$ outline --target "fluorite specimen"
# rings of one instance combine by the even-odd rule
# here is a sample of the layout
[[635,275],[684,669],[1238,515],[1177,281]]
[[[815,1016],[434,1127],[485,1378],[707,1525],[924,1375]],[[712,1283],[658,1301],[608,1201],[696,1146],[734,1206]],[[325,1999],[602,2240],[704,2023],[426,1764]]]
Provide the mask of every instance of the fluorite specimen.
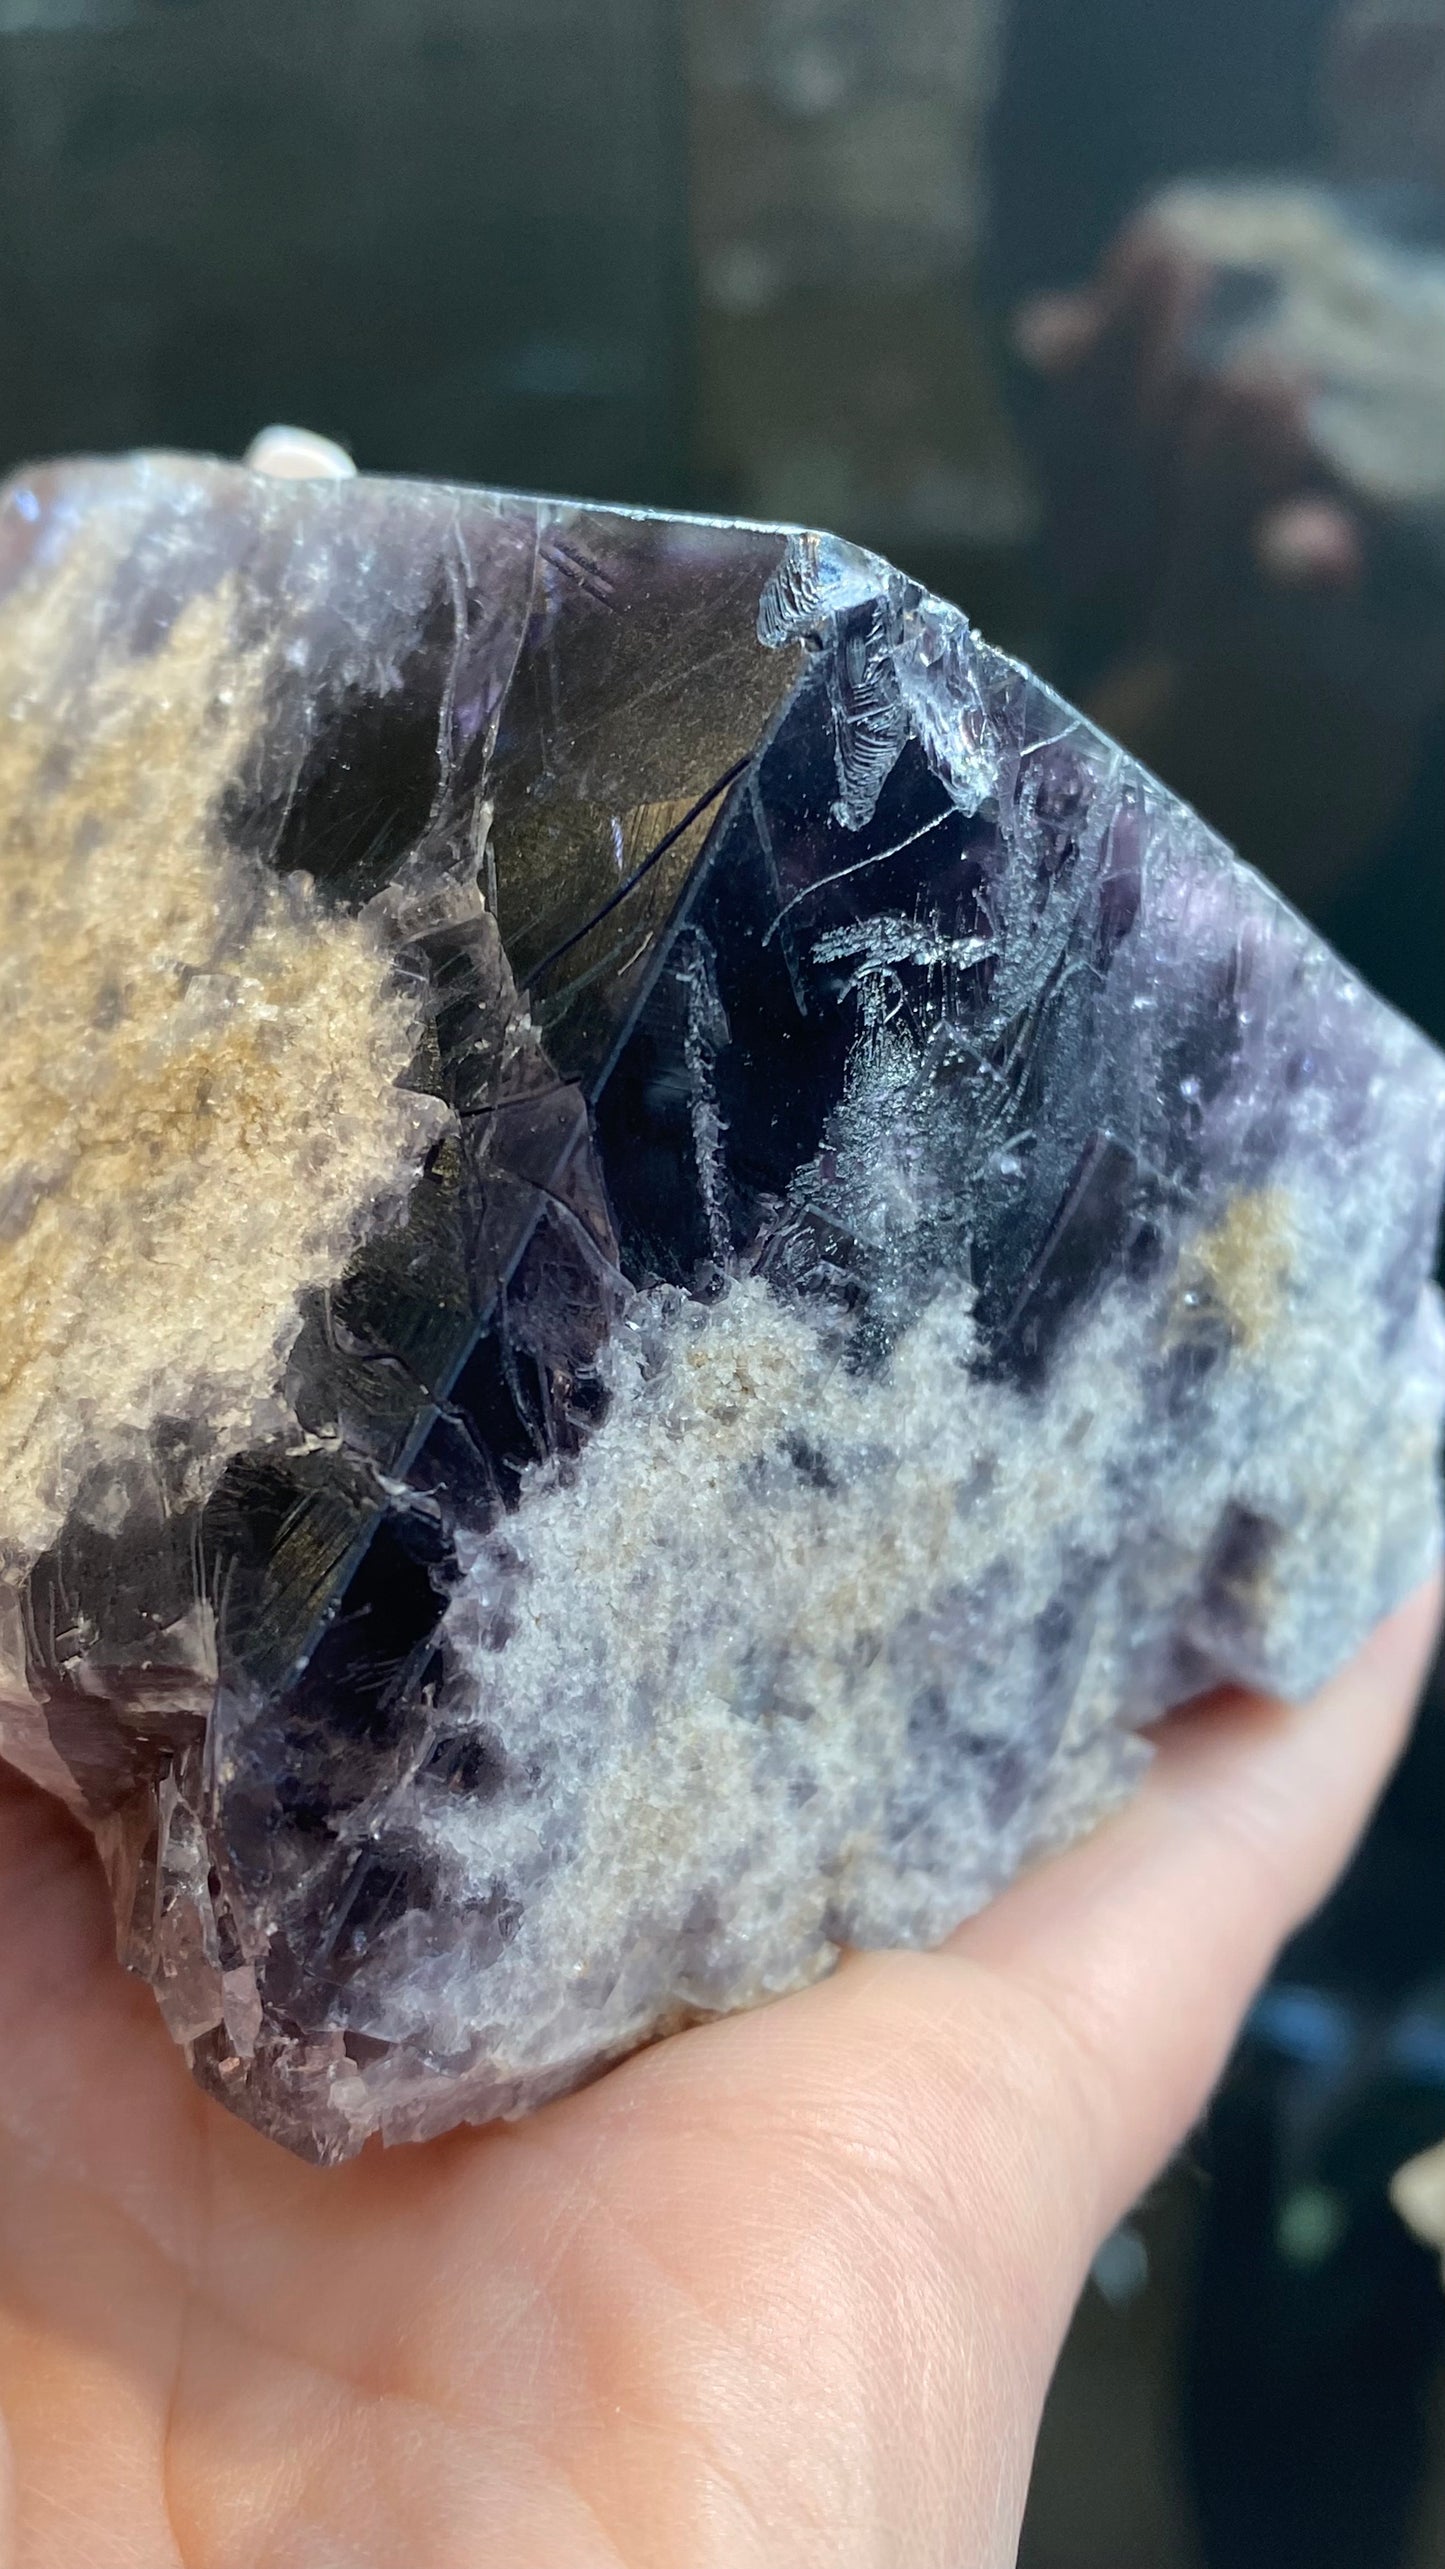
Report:
[[875,559],[828,539],[406,484],[271,482],[241,469],[168,457],[48,469],[11,487],[0,522],[0,1732],[7,1754],[88,1816],[113,1883],[121,1943],[208,2091],[317,2159],[535,2105],[658,2031],[808,1982],[846,1946],[928,1942],[1127,1787],[1151,1716],[1224,1678],[1301,1694],[1325,1676],[1435,1556],[1435,1446],[1445,1373],[1431,1273],[1445,1142],[1445,1065],[1185,809],[963,620]]

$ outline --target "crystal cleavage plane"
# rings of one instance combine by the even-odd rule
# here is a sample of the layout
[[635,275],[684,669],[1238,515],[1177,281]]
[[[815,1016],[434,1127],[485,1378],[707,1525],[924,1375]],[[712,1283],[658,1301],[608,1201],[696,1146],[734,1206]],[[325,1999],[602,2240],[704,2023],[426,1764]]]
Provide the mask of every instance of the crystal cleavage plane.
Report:
[[125,1960],[145,1977],[205,2089],[312,2159],[526,2110],[666,2030],[803,1985],[850,1947],[928,1943],[1128,1790],[1144,1723],[1223,1680],[1307,1694],[1432,1563],[1445,1358],[1431,1273],[1445,1153],[1445,1068],[1197,818],[957,614],[866,553],[827,538],[406,483],[274,481],[240,467],[166,456],[45,468],[12,484],[0,513],[0,1752],[83,1814],[104,1855]]

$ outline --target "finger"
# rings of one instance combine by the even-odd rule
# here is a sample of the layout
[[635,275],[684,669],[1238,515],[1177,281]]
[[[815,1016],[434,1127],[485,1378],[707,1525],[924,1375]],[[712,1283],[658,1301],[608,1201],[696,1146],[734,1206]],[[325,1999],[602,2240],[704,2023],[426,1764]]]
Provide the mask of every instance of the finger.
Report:
[[1432,1585],[1381,1628],[1358,1659],[1309,1705],[1292,1708],[1238,1695],[1203,1706],[1167,1725],[1153,1770],[1136,1804],[1089,1841],[1026,1879],[955,1938],[952,1953],[1042,2005],[1046,2022],[1074,2072],[1093,2158],[1094,2226],[1101,2236],[1154,2173],[1194,2120],[1220,2072],[1245,2010],[1281,1944],[1324,1897],[1344,1865],[1402,1748],[1439,1624],[1439,1591]]
[[1256,557],[1267,578],[1282,589],[1343,591],[1358,587],[1365,573],[1363,534],[1353,513],[1336,501],[1320,496],[1301,496],[1267,511],[1257,523],[1254,539]]
[[1204,601],[1212,598],[1226,618],[1235,618],[1262,563],[1251,546],[1261,514],[1299,496],[1311,473],[1303,408],[1298,389],[1275,375],[1234,373],[1195,380],[1180,418],[1179,433],[1167,465],[1170,542],[1166,580],[1175,598],[1175,614],[1194,622]]
[[1194,380],[1193,335],[1210,286],[1210,269],[1146,219],[1122,233],[1105,260],[1098,292],[1100,319],[1096,350],[1099,372],[1127,390],[1132,427],[1148,436],[1155,437],[1173,417],[1179,398]]
[[332,440],[310,430],[281,425],[267,427],[252,442],[243,460],[252,471],[279,480],[344,480],[356,477],[356,466],[347,451]]
[[1012,334],[1016,354],[1034,371],[1049,378],[1069,375],[1092,353],[1100,333],[1102,317],[1095,295],[1086,290],[1043,292],[1026,299],[1014,316]]

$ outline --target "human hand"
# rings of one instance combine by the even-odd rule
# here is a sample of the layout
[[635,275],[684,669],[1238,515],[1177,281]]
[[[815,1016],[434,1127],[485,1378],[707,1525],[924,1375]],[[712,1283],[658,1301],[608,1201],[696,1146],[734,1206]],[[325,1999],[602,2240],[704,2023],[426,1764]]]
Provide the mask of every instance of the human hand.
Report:
[[1366,568],[1369,532],[1346,496],[1327,487],[1308,429],[1311,387],[1263,347],[1248,347],[1232,358],[1205,355],[1219,274],[1172,230],[1166,206],[1146,209],[1118,235],[1093,279],[1081,288],[1032,296],[1015,318],[1016,351],[1044,389],[1042,441],[1052,547],[1067,582],[1082,598],[1101,589],[1116,620],[1193,632],[1199,622],[1244,614],[1250,590],[1345,592],[1359,587]]
[[1140,1799],[1089,1841],[1032,1874],[936,1954],[857,1958],[807,1994],[674,2038],[529,2121],[313,2172],[228,2117],[194,2089],[145,1992],[113,1962],[109,1909],[88,1844],[61,1811],[15,1780],[0,1783],[0,2553],[3,2569],[568,2569],[995,2569],[1013,2561],[1041,2400],[1093,2251],[1197,2116],[1272,1952],[1337,1873],[1402,1742],[1435,1627],[1435,1599],[1421,1595],[1310,1708],[1227,1698],[1172,1720]]
[[[1318,444],[1315,385],[1288,350],[1309,345],[1320,314],[1292,340],[1284,297],[1277,323],[1247,316],[1251,271],[1203,255],[1220,210],[1204,187],[1192,212],[1189,189],[1166,194],[1123,231],[1087,288],[1034,300],[1017,318],[1017,344],[1038,385],[1036,444],[1045,492],[1045,549],[1058,596],[1063,680],[1101,725],[1118,736],[1318,918],[1388,835],[1406,804],[1445,667],[1437,588],[1417,533],[1331,470]],[[1389,321],[1367,303],[1354,316],[1356,363],[1372,329],[1379,332],[1376,414],[1403,434]],[[1290,208],[1271,214],[1268,187],[1251,213],[1265,243]]]

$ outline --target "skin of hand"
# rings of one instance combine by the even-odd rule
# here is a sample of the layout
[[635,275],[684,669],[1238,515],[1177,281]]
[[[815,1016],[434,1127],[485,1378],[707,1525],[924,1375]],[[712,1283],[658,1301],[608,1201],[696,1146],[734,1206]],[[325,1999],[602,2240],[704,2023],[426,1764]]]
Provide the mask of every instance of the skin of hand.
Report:
[[14,1778],[0,1784],[0,2554],[3,2569],[841,2569],[1004,2569],[1014,2558],[1041,2401],[1093,2252],[1198,2116],[1271,1955],[1341,1868],[1402,1743],[1436,1626],[1435,1592],[1416,1598],[1308,1708],[1228,1696],[1173,1719],[1139,1799],[1080,1847],[1039,1867],[936,1954],[854,1958],[809,1993],[673,2038],[527,2122],[311,2171],[230,2118],[193,2088],[148,1996],[113,1960],[109,1910],[88,1842],[61,1811]]

